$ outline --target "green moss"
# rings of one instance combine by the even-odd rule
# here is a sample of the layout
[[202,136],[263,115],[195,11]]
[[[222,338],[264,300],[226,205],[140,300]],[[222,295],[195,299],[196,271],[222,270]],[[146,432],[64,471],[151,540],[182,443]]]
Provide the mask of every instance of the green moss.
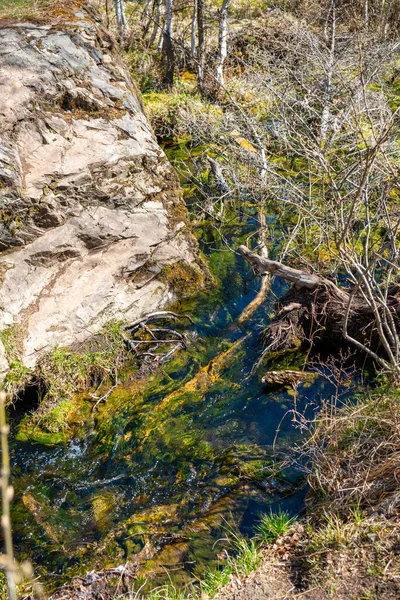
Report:
[[[115,365],[118,357],[122,363],[128,356],[125,346],[123,332],[123,324],[119,322],[110,322],[104,326],[103,330],[76,350],[57,347],[50,353],[41,359],[34,374],[40,383],[40,389],[45,391],[39,407],[33,414],[26,417],[20,424],[17,439],[21,441],[28,441],[50,445],[63,443],[70,438],[89,417],[93,403],[87,401],[87,397],[79,394],[92,386],[103,382],[104,387],[113,381]],[[15,382],[26,382],[32,372],[17,361],[12,361],[7,378],[11,387]]]
[[210,269],[213,274],[218,280],[222,281],[228,276],[232,276],[232,272],[234,272],[235,261],[235,257],[234,253],[230,251],[224,252],[212,252],[209,259],[209,263]]
[[99,531],[106,532],[110,529],[115,511],[118,505],[118,499],[115,493],[109,490],[103,490],[92,498],[92,508],[94,520]]
[[82,434],[81,426],[83,422],[87,421],[90,415],[92,403],[88,403],[84,394],[76,394],[73,396],[56,401],[52,401],[46,400],[42,402],[36,412],[23,418],[19,425],[16,438],[20,441],[43,444],[52,446],[64,443],[74,435]]
[[309,355],[303,351],[296,347],[296,348],[287,349],[281,352],[270,352],[261,363],[270,370],[294,370],[303,371]]
[[150,524],[152,525],[165,523],[176,519],[179,507],[178,504],[172,504],[168,505],[160,505],[149,508],[136,513],[127,520],[126,525]]
[[19,442],[26,442],[36,444],[43,444],[41,445],[51,446],[63,444],[67,442],[70,436],[67,431],[55,433],[46,432],[37,426],[31,424],[28,416],[21,421],[16,438]]
[[[69,399],[74,394],[90,387],[95,382],[109,379],[112,375],[117,356],[124,353],[125,348],[122,322],[110,322],[104,326],[100,332],[91,338],[75,351],[68,348],[57,347],[40,361],[37,372],[46,390],[46,399],[59,400]],[[58,412],[62,413],[65,407]]]
[[244,461],[239,464],[241,478],[250,479],[254,481],[261,481],[272,474],[272,469],[268,467],[268,463],[262,460],[256,460],[252,461]]
[[0,571],[0,600],[6,600],[7,598],[7,584],[6,575],[4,571]]
[[[144,94],[143,99],[146,112],[158,138],[168,140],[172,138],[175,142],[179,141],[183,147],[189,142],[195,143],[204,141],[204,133],[209,132],[220,124],[223,117],[223,109],[217,105],[209,103],[203,99],[195,91],[195,86],[192,81],[180,83],[180,88],[172,93],[158,92],[151,91]],[[194,133],[189,136],[188,131],[192,122],[196,122],[202,133],[201,138],[195,140]]]
[[165,266],[162,270],[159,276],[160,280],[169,285],[178,297],[180,298],[194,294],[204,283],[204,274],[197,265],[190,265],[183,261],[178,261],[178,262]]

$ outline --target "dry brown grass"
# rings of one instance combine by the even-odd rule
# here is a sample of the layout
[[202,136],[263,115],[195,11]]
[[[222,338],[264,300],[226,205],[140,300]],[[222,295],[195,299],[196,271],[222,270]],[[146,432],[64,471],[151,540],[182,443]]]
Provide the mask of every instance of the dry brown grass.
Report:
[[51,19],[61,17],[70,18],[74,11],[78,10],[83,5],[83,0],[0,0],[0,21],[31,20],[40,22],[43,21],[47,22]]
[[362,393],[357,404],[350,403],[336,410],[328,403],[324,405],[321,411],[312,424],[310,437],[300,449],[300,453],[303,459],[306,455],[311,468],[307,477],[311,488],[309,497],[311,502],[323,505],[344,515],[355,506],[359,506],[368,513],[380,513],[389,517],[395,515],[400,508],[400,395],[398,390],[391,389],[384,391]]

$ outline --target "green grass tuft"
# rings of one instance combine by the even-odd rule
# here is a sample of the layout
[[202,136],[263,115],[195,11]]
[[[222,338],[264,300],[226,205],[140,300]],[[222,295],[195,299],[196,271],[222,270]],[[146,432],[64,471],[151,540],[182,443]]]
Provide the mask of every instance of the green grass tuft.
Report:
[[190,600],[194,597],[190,595],[185,591],[176,587],[173,583],[169,583],[164,586],[154,589],[147,596],[148,600]]
[[286,534],[288,532],[295,521],[295,517],[290,517],[289,513],[283,512],[279,510],[277,514],[271,512],[262,516],[260,522],[257,526],[257,538],[266,543],[271,543],[281,536]]
[[208,570],[204,576],[204,580],[200,582],[200,587],[202,594],[206,594],[207,596],[214,597],[218,592],[222,586],[226,585],[229,581],[231,576],[234,571],[232,564],[228,564],[224,565],[222,569],[214,570]]
[[237,574],[243,573],[247,575],[259,567],[261,563],[261,552],[256,540],[254,539],[249,540],[242,537],[237,537],[233,542],[233,546],[236,552],[234,557],[229,559],[230,564]]

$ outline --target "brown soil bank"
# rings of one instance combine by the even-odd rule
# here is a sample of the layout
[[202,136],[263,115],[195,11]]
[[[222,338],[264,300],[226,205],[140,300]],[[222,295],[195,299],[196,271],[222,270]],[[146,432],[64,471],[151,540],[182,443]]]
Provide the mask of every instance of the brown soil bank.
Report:
[[[314,546],[316,540],[305,533],[301,535],[294,533],[278,540],[276,544],[267,551],[259,568],[246,576],[240,575],[235,577],[214,597],[218,600],[292,600],[302,598],[308,600],[393,600],[399,598],[400,590],[400,562],[399,557],[400,537],[390,522],[371,520],[367,528],[366,523],[355,533],[354,527],[341,523],[337,533],[338,537],[343,536],[340,542],[329,537],[329,531],[325,532],[326,537],[319,540],[318,545]],[[370,532],[380,530],[379,534]]]

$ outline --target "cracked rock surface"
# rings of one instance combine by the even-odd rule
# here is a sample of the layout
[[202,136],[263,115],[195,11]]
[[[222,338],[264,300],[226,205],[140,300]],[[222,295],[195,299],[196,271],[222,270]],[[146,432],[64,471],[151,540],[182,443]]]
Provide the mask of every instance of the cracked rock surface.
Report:
[[[129,76],[112,47],[112,41],[93,16],[80,12],[62,26],[21,23],[0,25],[0,331],[12,327],[17,331],[20,356],[26,366],[33,367],[41,354],[49,351],[56,345],[67,345],[82,341],[97,331],[110,319],[130,320],[159,308],[173,298],[173,293],[159,275],[164,266],[179,261],[196,267],[197,246],[185,223],[185,213],[176,176],[154,137]],[[7,370],[7,355],[0,340],[0,372]]]

